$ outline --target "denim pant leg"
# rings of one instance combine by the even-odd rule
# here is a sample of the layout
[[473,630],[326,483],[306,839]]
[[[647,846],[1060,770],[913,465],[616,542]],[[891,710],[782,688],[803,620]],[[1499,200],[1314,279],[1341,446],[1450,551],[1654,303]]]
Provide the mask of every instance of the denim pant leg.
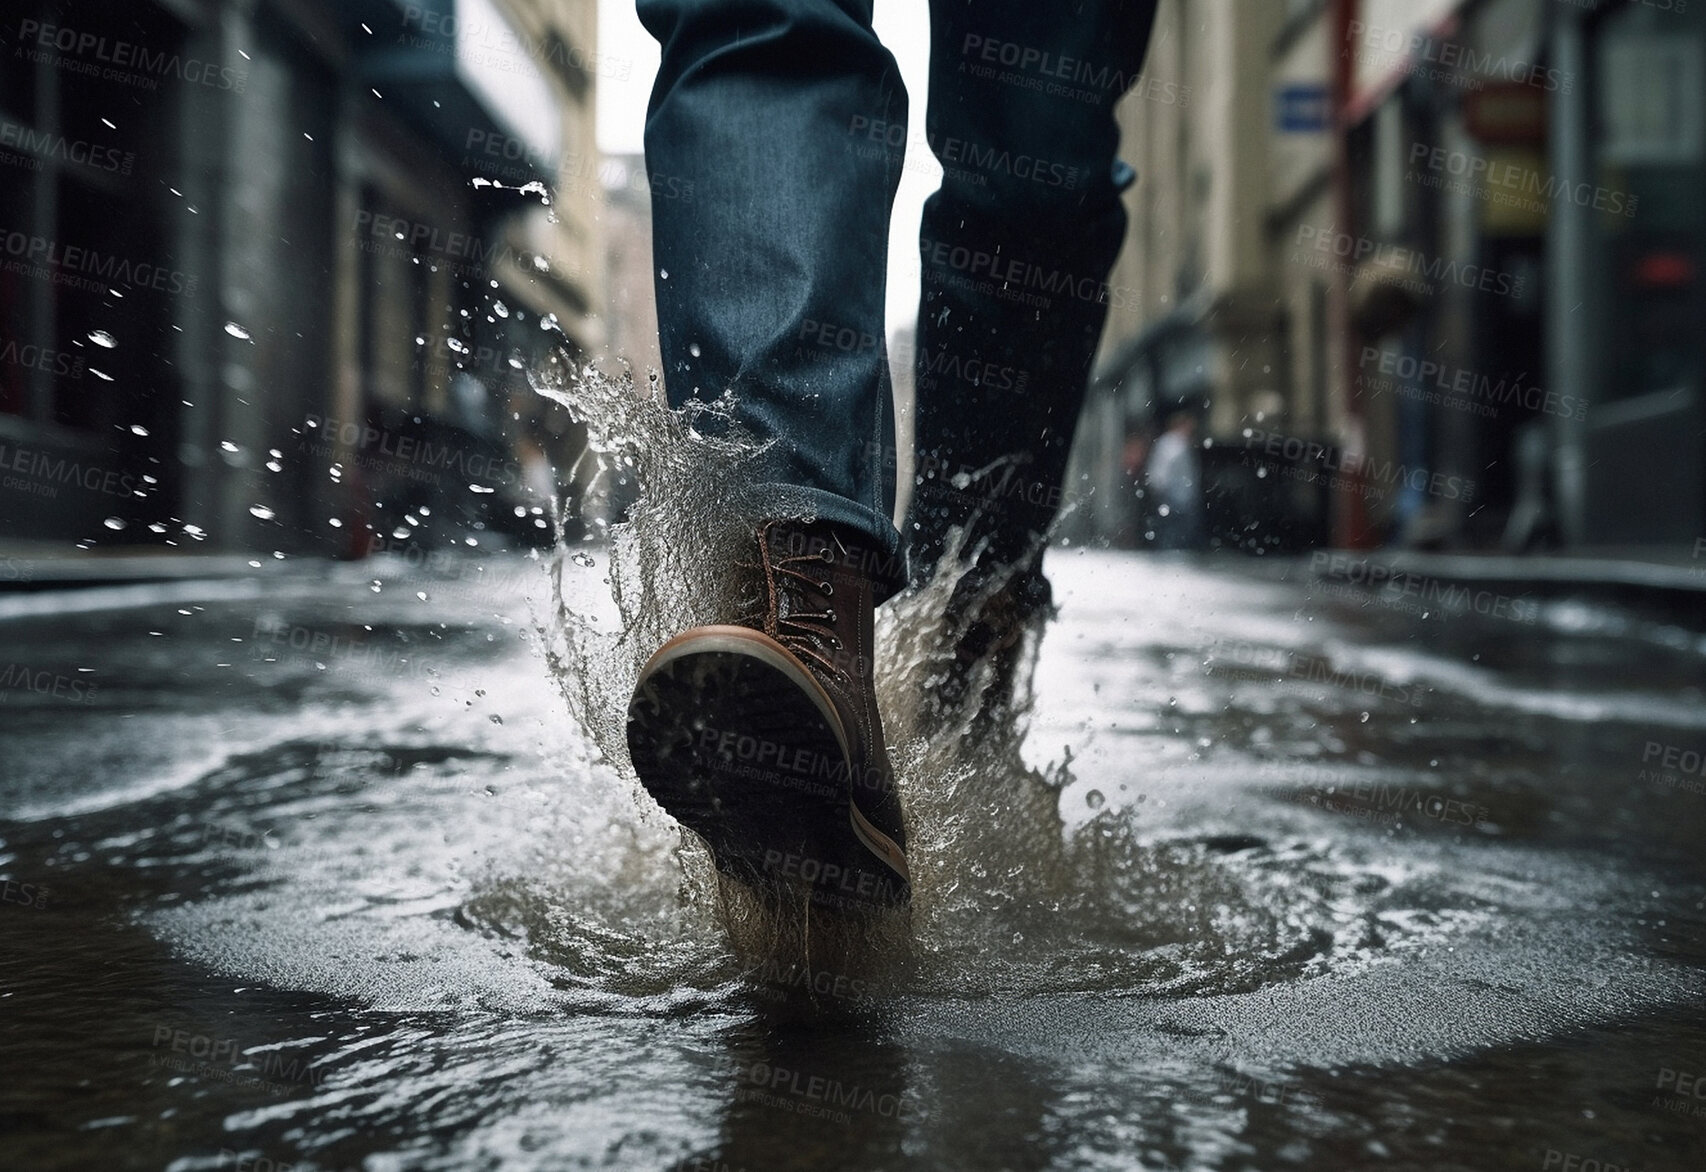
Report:
[[926,205],[921,232],[923,286],[918,327],[915,484],[903,531],[915,582],[929,578],[951,526],[971,525],[971,547],[987,539],[986,564],[1013,564],[1034,549],[1061,506],[1064,470],[1110,296],[1106,281],[1127,227],[1120,194],[1133,175],[1116,157],[1119,137],[1112,106],[1135,81],[1145,55],[1157,0],[1083,0],[1077,4],[1016,0],[933,0],[927,138],[946,175]]
[[653,201],[656,289],[665,385],[673,406],[734,391],[738,424],[771,447],[760,471],[763,506],[777,514],[810,515],[855,526],[893,556],[899,545],[893,525],[892,402],[884,333],[888,225],[902,159],[871,136],[875,126],[904,140],[908,101],[897,65],[871,29],[871,0],[637,0],[640,20],[662,45],[662,64],[649,103],[645,134],[646,160],[654,191],[692,193]]

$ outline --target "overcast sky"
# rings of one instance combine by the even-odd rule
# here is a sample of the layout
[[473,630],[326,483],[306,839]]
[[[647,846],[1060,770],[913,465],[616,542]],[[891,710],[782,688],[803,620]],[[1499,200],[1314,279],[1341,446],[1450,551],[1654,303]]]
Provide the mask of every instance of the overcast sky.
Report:
[[[921,144],[928,58],[928,26],[926,6],[916,0],[878,0],[875,27],[884,44],[895,54],[911,97],[912,122],[906,165],[891,227],[888,298],[888,330],[891,335],[898,326],[911,324],[916,312],[919,276],[917,235],[923,201],[940,182],[940,169]],[[637,152],[642,151],[644,111],[659,57],[657,44],[637,21],[633,0],[599,0],[599,52],[609,65],[598,71],[597,112],[599,149],[608,152]],[[627,65],[625,80],[609,75],[623,72],[622,65]]]

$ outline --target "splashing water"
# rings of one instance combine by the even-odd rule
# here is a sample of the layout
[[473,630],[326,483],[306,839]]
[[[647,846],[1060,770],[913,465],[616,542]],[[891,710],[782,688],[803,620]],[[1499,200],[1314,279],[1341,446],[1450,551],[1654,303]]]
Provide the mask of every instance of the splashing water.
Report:
[[[1075,834],[1067,835],[1059,811],[1059,792],[1073,781],[1070,752],[1040,771],[1027,766],[1020,751],[1032,707],[1031,685],[1047,615],[1039,615],[1024,631],[1010,699],[980,714],[980,698],[997,673],[990,661],[974,665],[965,701],[947,712],[935,697],[956,626],[950,603],[969,565],[957,534],[931,581],[892,600],[878,614],[876,664],[879,702],[908,822],[914,896],[909,921],[856,925],[767,907],[715,873],[698,839],[683,832],[679,853],[687,897],[720,924],[750,974],[821,988],[824,973],[879,987],[962,994],[1099,990],[1156,991],[1201,983],[1212,971],[1228,989],[1257,986],[1282,955],[1307,956],[1320,932],[1305,923],[1324,914],[1320,895],[1263,876],[1260,852],[1215,851],[1194,840],[1144,844],[1129,815],[1101,809]],[[734,564],[762,511],[751,489],[765,447],[736,428],[727,399],[672,412],[656,392],[560,360],[534,376],[536,388],[586,424],[590,448],[604,467],[634,478],[640,491],[626,521],[609,526],[607,557],[587,560],[560,541],[552,567],[552,606],[542,630],[548,661],[572,717],[608,764],[627,781],[646,818],[664,818],[634,777],[625,744],[625,712],[639,669],[658,645],[691,626],[724,620],[733,607]],[[981,588],[991,593],[1005,585],[999,574]]]

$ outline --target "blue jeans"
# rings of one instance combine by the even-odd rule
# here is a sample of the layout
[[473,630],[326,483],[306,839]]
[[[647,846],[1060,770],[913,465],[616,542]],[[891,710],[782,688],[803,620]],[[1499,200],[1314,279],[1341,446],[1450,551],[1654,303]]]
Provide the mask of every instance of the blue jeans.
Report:
[[929,575],[951,526],[968,526],[989,560],[1009,564],[1032,554],[1060,506],[1067,456],[1109,300],[1124,294],[1105,285],[1127,225],[1119,194],[1133,176],[1118,159],[1113,104],[1137,81],[1157,0],[933,0],[927,141],[946,174],[925,207],[920,244],[924,271],[916,350],[916,481],[902,539],[892,523],[896,458],[884,325],[888,220],[908,145],[908,100],[897,67],[871,28],[871,0],[637,0],[640,19],[662,45],[662,62],[648,108],[645,141],[653,198],[655,274],[665,386],[673,405],[733,392],[737,423],[769,446],[760,471],[761,496],[776,514],[809,514],[858,528],[891,555],[905,550],[914,580]]

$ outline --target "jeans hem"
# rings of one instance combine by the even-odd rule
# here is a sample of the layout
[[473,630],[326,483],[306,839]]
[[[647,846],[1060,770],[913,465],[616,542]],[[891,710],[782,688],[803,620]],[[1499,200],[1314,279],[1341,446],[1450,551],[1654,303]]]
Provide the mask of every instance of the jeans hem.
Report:
[[854,528],[874,543],[893,571],[878,590],[878,602],[884,601],[905,585],[906,575],[902,562],[900,534],[889,517],[865,505],[825,489],[767,481],[756,488],[755,495],[767,515],[789,517],[813,516],[817,519]]

